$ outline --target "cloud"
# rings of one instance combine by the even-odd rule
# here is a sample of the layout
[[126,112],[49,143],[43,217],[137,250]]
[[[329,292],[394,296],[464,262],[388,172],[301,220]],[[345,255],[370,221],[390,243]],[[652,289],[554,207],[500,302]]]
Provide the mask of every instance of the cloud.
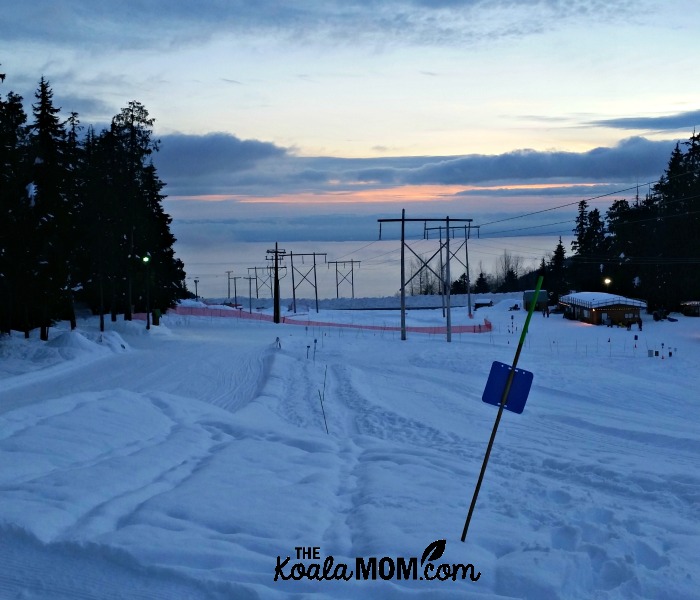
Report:
[[452,157],[425,157],[404,159],[404,164],[399,164],[400,159],[389,160],[377,159],[367,162],[363,168],[349,168],[340,175],[345,181],[392,185],[404,184],[417,185],[460,185],[558,180],[592,181],[611,180],[633,181],[639,178],[655,178],[660,175],[667,162],[676,141],[653,141],[640,137],[631,137],[611,147],[599,147],[586,152],[542,151],[523,149],[496,155],[484,155],[476,154]]
[[359,0],[353,2],[334,0],[287,3],[276,0],[222,0],[193,4],[188,2],[124,0],[94,0],[87,9],[83,0],[35,0],[30,3],[14,3],[11,9],[4,10],[0,28],[0,36],[3,40],[89,46],[95,52],[112,48],[160,48],[199,44],[218,35],[256,36],[267,35],[303,43],[316,40],[341,44],[363,40],[373,43],[403,43],[436,46],[470,43],[477,40],[527,35],[558,27],[571,19],[613,22],[643,11],[645,1],[609,3],[597,0],[527,0],[516,2],[509,0]]
[[588,125],[621,129],[648,130],[657,130],[673,131],[684,130],[688,131],[700,124],[700,110],[696,110],[676,114],[653,117],[627,117],[612,119],[605,119],[587,122]]
[[656,142],[640,137],[633,137],[622,141],[612,147],[600,147],[581,153],[558,151],[539,151],[524,149],[493,156],[473,155],[429,163],[404,175],[406,181],[413,184],[424,183],[460,184],[519,181],[525,182],[561,178],[589,181],[602,180],[633,180],[639,177],[655,177],[660,175],[673,147],[673,143],[666,141]]
[[[456,194],[457,197],[468,197],[515,198],[519,197],[523,198],[564,197],[576,196],[582,198],[588,198],[613,194],[620,191],[620,185],[612,183],[606,184],[572,185],[558,185],[554,184],[546,186],[535,185],[524,187],[506,187],[480,188],[465,190]],[[631,187],[626,191],[631,191]]]
[[202,136],[177,134],[162,137],[161,151],[155,160],[160,176],[168,185],[167,193],[171,195],[194,195],[223,194],[243,196],[273,196],[306,193],[355,193],[365,190],[388,189],[404,186],[498,186],[518,184],[577,183],[597,183],[632,184],[657,179],[663,172],[677,140],[652,141],[642,137],[631,137],[611,147],[599,147],[585,152],[539,151],[525,149],[494,155],[473,154],[464,156],[386,157],[351,159],[332,157],[298,157],[288,149],[266,142],[239,139],[229,134],[210,134]]
[[[243,171],[248,171],[271,159],[283,159],[287,154],[288,150],[272,143],[255,140],[242,140],[233,135],[225,133],[210,133],[203,135],[169,134],[161,137],[160,151],[156,159],[160,177],[174,188],[182,188],[180,193],[205,193],[201,190],[207,190],[211,193],[220,193],[221,189],[232,176]],[[191,188],[199,186],[199,191]]]
[[113,115],[117,112],[110,106],[99,98],[95,97],[80,96],[71,94],[58,94],[57,92],[55,105],[61,109],[61,114],[66,115],[72,112],[77,112],[80,120],[86,126],[91,124],[96,131],[100,131],[105,128],[109,128],[109,122],[99,123],[95,123],[93,116],[98,116],[104,118],[105,115]]

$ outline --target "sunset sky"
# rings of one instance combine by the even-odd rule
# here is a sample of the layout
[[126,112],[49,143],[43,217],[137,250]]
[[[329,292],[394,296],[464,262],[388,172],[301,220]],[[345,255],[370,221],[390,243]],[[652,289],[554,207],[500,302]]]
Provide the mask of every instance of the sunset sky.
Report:
[[[0,21],[0,71],[7,76],[0,93],[21,93],[29,106],[41,75],[48,79],[64,115],[77,110],[83,123],[101,128],[132,99],[144,104],[153,118],[162,149],[154,160],[168,193],[167,206],[183,244],[213,243],[207,224],[233,224],[216,240],[265,240],[287,235],[297,239],[368,239],[376,234],[376,217],[433,214],[467,217],[487,223],[625,189],[618,197],[634,197],[634,186],[658,179],[677,140],[685,141],[700,122],[700,79],[698,73],[700,5],[696,0],[447,0],[201,1],[35,1],[5,4]],[[515,225],[544,227],[572,216],[574,209],[547,212]],[[550,232],[571,230],[561,224],[549,227]]]

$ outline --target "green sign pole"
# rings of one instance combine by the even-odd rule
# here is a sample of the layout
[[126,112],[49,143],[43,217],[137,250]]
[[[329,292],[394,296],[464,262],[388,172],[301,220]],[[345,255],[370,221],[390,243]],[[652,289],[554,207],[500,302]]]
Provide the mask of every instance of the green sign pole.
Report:
[[498,411],[479,476],[461,537],[461,542],[465,541],[469,526],[483,479],[498,428],[510,390],[515,375],[515,371],[528,329],[531,318],[535,308],[543,281],[543,277],[541,275],[538,279],[534,295],[530,305],[528,313],[515,355],[500,402]]

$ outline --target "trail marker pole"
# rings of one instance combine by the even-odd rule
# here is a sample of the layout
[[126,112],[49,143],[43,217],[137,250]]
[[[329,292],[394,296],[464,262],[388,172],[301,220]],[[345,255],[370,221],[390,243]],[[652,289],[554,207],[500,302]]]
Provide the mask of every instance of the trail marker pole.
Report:
[[329,434],[325,412],[323,401],[325,394],[326,381],[327,373],[327,364],[324,373],[324,377],[323,392],[322,394],[320,390],[318,391],[322,410],[324,421],[325,426],[327,434]]
[[462,533],[461,541],[465,542],[468,530],[485,472],[497,431],[516,371],[516,368],[528,329],[529,325],[539,294],[543,281],[543,277],[539,276],[537,283],[536,288],[520,338],[519,342],[501,399],[499,407],[479,476]]

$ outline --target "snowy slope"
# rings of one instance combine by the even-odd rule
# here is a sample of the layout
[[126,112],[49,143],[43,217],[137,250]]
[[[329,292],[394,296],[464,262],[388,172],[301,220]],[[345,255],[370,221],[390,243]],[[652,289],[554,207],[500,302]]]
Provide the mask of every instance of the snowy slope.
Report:
[[[699,581],[693,565],[700,554],[700,435],[694,391],[700,348],[700,321],[681,317],[678,323],[645,321],[643,332],[590,326],[535,314],[519,365],[536,375],[524,414],[504,414],[466,543],[459,539],[497,409],[480,400],[492,360],[511,362],[526,314],[508,311],[512,299],[476,313],[494,322],[493,333],[456,335],[448,345],[442,336],[414,334],[402,342],[396,332],[290,326],[219,318],[169,317],[148,333],[141,322],[108,324],[110,331],[100,337],[94,320],[84,320],[75,332],[53,330],[49,345],[15,336],[0,340],[0,597],[18,598],[601,598],[698,598]],[[354,566],[357,557],[418,557],[431,541],[448,540],[440,562],[471,564],[482,574],[478,580],[274,581],[277,557],[295,559],[295,546],[320,546],[320,555]],[[321,310],[320,320],[396,324],[399,313]],[[441,310],[410,313],[414,323],[441,322]],[[463,308],[453,315],[453,323],[471,323]],[[327,435],[318,392],[323,393]]]

